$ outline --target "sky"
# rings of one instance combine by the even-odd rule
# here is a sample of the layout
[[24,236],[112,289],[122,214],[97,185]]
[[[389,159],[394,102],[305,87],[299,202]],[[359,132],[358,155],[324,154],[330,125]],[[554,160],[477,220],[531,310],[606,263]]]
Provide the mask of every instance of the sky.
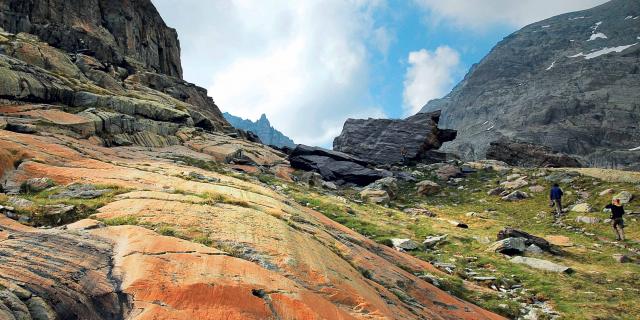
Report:
[[605,2],[600,0],[299,0],[152,0],[167,24],[178,31],[185,80],[206,88],[221,110],[254,121],[265,113],[273,126],[298,143],[331,147],[333,138],[339,134],[346,118],[402,118],[414,114],[431,99],[443,97],[461,80],[472,65],[478,62],[504,37],[528,24],[563,13],[586,9]]

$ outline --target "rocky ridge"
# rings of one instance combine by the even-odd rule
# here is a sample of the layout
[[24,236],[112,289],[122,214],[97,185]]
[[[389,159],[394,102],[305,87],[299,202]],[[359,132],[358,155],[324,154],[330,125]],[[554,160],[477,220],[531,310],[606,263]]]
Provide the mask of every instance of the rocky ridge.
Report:
[[638,64],[640,25],[640,2],[632,0],[613,0],[592,9],[564,14],[531,24],[508,36],[497,44],[486,57],[473,67],[461,82],[444,98],[428,102],[421,112],[442,110],[441,126],[459,131],[456,141],[444,145],[444,151],[456,153],[466,159],[484,159],[491,142],[504,138],[521,142],[537,144],[576,157],[587,166],[638,169],[640,154],[637,150],[640,133],[637,124],[640,120],[639,92],[640,76]]
[[273,127],[271,125],[265,114],[262,114],[260,118],[254,122],[250,120],[234,116],[224,111],[223,115],[228,122],[233,126],[238,129],[255,133],[260,139],[262,143],[280,148],[284,147],[293,148],[297,145],[292,140]]

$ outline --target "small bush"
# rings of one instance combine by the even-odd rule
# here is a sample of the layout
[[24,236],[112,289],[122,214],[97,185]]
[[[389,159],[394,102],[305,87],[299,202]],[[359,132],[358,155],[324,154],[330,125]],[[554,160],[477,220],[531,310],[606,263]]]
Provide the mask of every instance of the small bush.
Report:
[[103,220],[104,223],[109,226],[131,225],[138,225],[139,221],[137,217],[129,215],[125,216],[115,217],[114,218],[106,219]]
[[161,226],[155,231],[158,233],[165,236],[177,237],[178,233],[176,230],[168,226]]

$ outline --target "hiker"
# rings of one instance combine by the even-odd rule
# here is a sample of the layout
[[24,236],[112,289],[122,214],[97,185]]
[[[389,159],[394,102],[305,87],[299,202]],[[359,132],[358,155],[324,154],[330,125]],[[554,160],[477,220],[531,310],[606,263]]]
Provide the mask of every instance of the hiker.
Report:
[[550,191],[550,206],[553,207],[555,206],[556,214],[559,217],[562,213],[562,201],[561,201],[563,194],[563,192],[557,183],[555,183],[552,187]]
[[624,209],[621,203],[620,199],[615,198],[612,200],[612,204],[608,204],[605,208],[611,210],[610,218],[612,222],[612,226],[616,235],[616,240],[621,241],[625,241],[624,232],[624,221],[622,216],[625,214]]

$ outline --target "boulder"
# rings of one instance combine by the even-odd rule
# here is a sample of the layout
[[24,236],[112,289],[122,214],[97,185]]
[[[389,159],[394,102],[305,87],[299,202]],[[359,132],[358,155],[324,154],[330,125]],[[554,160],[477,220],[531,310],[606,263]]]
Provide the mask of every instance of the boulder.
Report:
[[301,176],[301,182],[311,187],[321,187],[323,182],[322,177],[321,175],[315,172],[304,172]]
[[620,203],[622,204],[626,204],[630,202],[633,198],[633,194],[630,192],[626,191],[622,191],[612,197],[615,199],[620,199]]
[[526,238],[507,238],[494,242],[486,251],[492,251],[508,255],[512,255],[521,254],[525,251],[526,247]]
[[410,239],[396,238],[391,239],[392,246],[397,250],[406,250],[408,251],[417,249],[419,247],[418,243]]
[[332,182],[328,181],[322,181],[322,187],[326,189],[333,190],[337,190],[338,188],[336,184]]
[[502,182],[501,185],[506,189],[514,190],[528,185],[528,182],[524,179],[526,179],[526,177],[522,177],[515,180]]
[[425,249],[429,249],[434,247],[438,244],[445,240],[449,236],[446,234],[442,234],[444,235],[436,236],[429,236],[423,241],[423,245]]
[[551,262],[546,260],[528,257],[517,256],[510,259],[509,261],[519,264],[523,264],[536,269],[558,273],[570,273],[574,271],[571,268]]
[[445,142],[453,140],[456,136],[456,131],[438,128],[438,123],[440,116],[440,111],[434,112],[417,114],[404,119],[349,119],[345,122],[341,134],[334,139],[333,146],[334,150],[354,155],[377,164],[395,164],[403,162],[403,150],[405,154],[405,161],[429,161],[443,156],[430,152],[437,149]]
[[446,165],[441,166],[437,169],[435,173],[438,179],[442,181],[446,181],[450,179],[451,178],[459,176],[462,173],[459,167],[450,164],[446,164]]
[[360,192],[360,197],[364,200],[368,202],[379,204],[387,203],[390,201],[390,197],[388,193],[384,190],[380,190],[374,189],[366,188]]
[[508,164],[502,161],[496,160],[484,159],[486,160],[480,160],[469,162],[465,162],[464,165],[479,170],[483,170],[487,171],[488,170],[502,172],[507,172],[512,168]]
[[505,201],[517,201],[525,199],[529,197],[527,193],[517,190],[516,190],[502,197],[501,199]]
[[577,216],[575,220],[576,222],[586,224],[595,224],[600,223],[601,219],[597,218],[598,217],[582,216]]
[[366,186],[367,189],[381,190],[385,191],[391,199],[395,199],[398,192],[397,179],[393,177],[385,177],[374,182]]
[[441,187],[436,183],[432,181],[428,180],[424,180],[419,182],[416,184],[417,193],[421,195],[432,195],[438,193],[441,189]]
[[487,195],[491,195],[495,196],[499,195],[506,190],[502,187],[497,187],[492,189],[488,191],[487,190]]
[[530,244],[525,250],[526,253],[535,254],[541,254],[544,252],[541,248],[534,244]]
[[530,234],[526,232],[509,227],[507,227],[499,231],[497,235],[497,239],[500,240],[510,238],[520,238],[525,239],[525,245],[529,246],[534,244],[538,247],[545,251],[551,252],[555,251],[552,246],[548,241],[543,238],[536,236]]
[[530,192],[535,193],[540,193],[545,191],[545,187],[538,185],[533,185],[535,186],[531,186],[528,188]]
[[571,209],[571,211],[576,212],[585,213],[592,212],[593,210],[592,206],[587,203],[581,203],[574,205]]
[[365,186],[375,181],[391,175],[391,172],[371,169],[367,167],[368,163],[363,160],[340,152],[332,151],[321,148],[298,145],[289,156],[290,163],[293,168],[308,171],[313,171],[318,173],[322,176],[324,180],[336,182],[338,184],[349,183],[361,186]]
[[21,184],[21,191],[27,193],[32,193],[39,192],[50,187],[54,186],[56,184],[49,178],[44,177],[40,178],[32,178],[25,181]]

